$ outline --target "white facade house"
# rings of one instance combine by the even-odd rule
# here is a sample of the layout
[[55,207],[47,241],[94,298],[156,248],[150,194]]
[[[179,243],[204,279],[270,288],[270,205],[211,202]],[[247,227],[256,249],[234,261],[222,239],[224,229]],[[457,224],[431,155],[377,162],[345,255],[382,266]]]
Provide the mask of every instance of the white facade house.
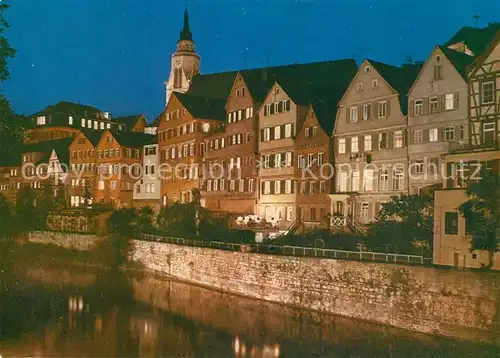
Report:
[[158,169],[160,162],[160,157],[157,143],[143,146],[143,166],[142,171],[143,175],[141,179],[134,183],[133,200],[137,207],[148,205],[154,206],[160,204],[160,199],[161,195],[160,186],[161,185],[159,177]]

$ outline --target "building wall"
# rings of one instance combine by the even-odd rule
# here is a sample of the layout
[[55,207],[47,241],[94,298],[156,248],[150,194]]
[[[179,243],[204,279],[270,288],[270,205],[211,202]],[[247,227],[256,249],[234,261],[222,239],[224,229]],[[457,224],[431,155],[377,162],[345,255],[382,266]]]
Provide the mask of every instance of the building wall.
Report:
[[[95,203],[97,184],[96,176],[97,174],[96,160],[97,162],[97,153],[96,148],[92,142],[81,132],[75,139],[69,147],[70,159],[70,169],[71,171],[68,180],[68,198],[70,206],[80,206],[84,204],[80,201],[86,194],[90,196]],[[77,203],[75,198],[80,198]]]
[[[222,177],[215,173],[214,178],[205,177],[208,180],[212,180],[210,192],[207,188],[207,183],[205,182],[203,194],[206,199],[206,207],[211,210],[250,214],[255,213],[258,196],[258,132],[257,127],[258,121],[253,99],[241,75],[237,75],[226,105],[226,122],[223,130],[208,134],[205,143],[204,163],[209,166],[213,163],[221,166],[222,172]],[[239,160],[239,167],[230,167],[232,162],[237,164]],[[216,192],[214,188],[214,180],[218,180]],[[242,185],[239,180],[243,180]]]
[[[141,148],[123,148],[108,130],[102,137],[96,148],[97,158],[96,167],[108,168],[100,173],[96,179],[97,183],[96,198],[96,203],[111,205],[115,207],[131,207],[133,204],[133,184],[135,181],[131,174],[132,165],[140,166],[142,161]],[[106,150],[117,152],[119,156],[108,157],[102,156],[101,153],[105,153]],[[113,170],[114,166],[124,166],[130,169],[120,168],[119,172]],[[130,149],[131,156],[126,154]],[[115,182],[115,189],[111,187]]]
[[[170,99],[164,113],[161,117],[158,129],[159,146],[161,154],[161,162],[170,172],[165,174],[166,178],[162,180],[161,187],[162,199],[162,205],[169,205],[175,202],[189,202],[191,199],[191,191],[195,188],[200,188],[200,177],[204,169],[201,167],[204,148],[204,142],[206,134],[220,123],[218,120],[200,119],[196,118],[188,111],[174,94]],[[174,149],[175,158],[171,155]],[[183,134],[179,133],[182,127]],[[183,153],[179,158],[179,152]],[[188,132],[183,132],[188,128]]]
[[[472,236],[466,234],[465,218],[459,213],[458,208],[462,203],[469,199],[464,189],[440,190],[435,192],[434,227],[433,263],[437,265],[449,266],[453,266],[460,269],[467,268],[480,268],[489,264],[488,252],[481,250],[477,250],[471,251],[471,244]],[[446,234],[445,212],[453,213],[458,213],[458,230],[457,234]],[[493,258],[494,262],[492,269],[496,270],[500,270],[500,253],[496,253]]]
[[[399,189],[395,189],[393,185],[393,175],[395,166],[399,166],[404,173],[408,164],[408,157],[406,141],[406,117],[402,112],[399,100],[399,95],[388,85],[380,74],[371,66],[369,62],[365,60],[340,103],[335,124],[334,137],[336,176],[336,192],[356,193],[352,197],[353,204],[345,210],[353,213],[355,222],[362,224],[370,223],[376,216],[382,203],[390,200],[390,196],[406,193],[408,189],[407,177],[405,174]],[[380,187],[380,175],[382,170],[387,170],[388,174],[387,190]],[[386,101],[386,110],[385,117],[378,117],[378,103]],[[395,148],[394,135],[396,131],[402,133],[402,147]],[[353,186],[353,171],[359,171],[359,183],[357,187]],[[358,112],[357,119],[353,122],[350,117],[350,109],[356,107]],[[342,172],[346,172],[347,178],[346,188],[341,187]],[[358,138],[358,148],[357,152],[352,148],[351,143],[352,138]],[[362,188],[365,176],[372,183],[371,187]],[[363,108],[366,104],[369,113],[367,120],[363,119]],[[345,153],[341,153],[340,140],[345,140]],[[371,150],[365,145],[365,141],[371,140]],[[385,146],[378,143],[385,138]],[[371,170],[373,174],[370,178],[367,174]],[[374,87],[374,80],[379,84]]]
[[161,182],[159,178],[158,170],[160,163],[160,155],[158,145],[154,144],[155,145],[146,145],[142,150],[142,155],[143,177],[134,183],[133,199],[135,203],[140,205],[138,206],[144,206],[139,202],[144,201],[155,202],[156,200],[158,206],[160,205],[161,193]]
[[[469,74],[470,81],[469,90],[469,96],[470,108],[469,117],[471,121],[471,137],[473,145],[484,145],[487,140],[484,138],[484,125],[494,125],[493,130],[492,141],[500,142],[500,41],[497,40],[496,44],[489,55],[485,56],[482,60],[476,63],[473,70]],[[494,85],[494,97],[492,103],[483,103],[482,96],[482,83],[491,81]]]
[[498,333],[499,326],[498,313],[500,309],[498,300],[499,282],[496,274],[451,271],[429,268],[373,263],[239,253],[150,242],[136,241],[133,259],[144,264],[147,269],[167,274],[184,281],[204,285],[222,291],[234,293],[249,297],[370,321],[422,332],[444,335],[462,339],[480,340],[500,345]]
[[[410,164],[413,168],[418,161],[423,161],[425,166],[432,163],[437,164],[438,172],[430,168],[427,176],[421,175],[419,169],[410,169],[410,192],[414,194],[418,193],[418,188],[440,183],[442,179],[441,173],[443,162],[440,155],[447,153],[452,146],[457,147],[468,142],[468,93],[467,83],[441,50],[437,46],[428,59],[417,80],[414,84],[409,94],[408,143],[408,149],[410,160]],[[437,97],[438,108],[433,114],[429,101],[431,97]],[[453,96],[453,109],[446,110],[446,94]],[[436,66],[440,67],[441,74],[440,79],[435,79],[434,71]],[[448,131],[453,128],[453,140],[445,138],[445,131]],[[431,141],[430,136],[437,128],[437,141]],[[416,107],[418,100],[422,102],[421,109]]]
[[[333,174],[333,163],[331,139],[329,135],[325,133],[318,121],[318,120],[311,107],[305,120],[297,135],[295,143],[295,156],[293,164],[295,172],[297,195],[297,210],[303,221],[306,226],[325,226],[330,208],[330,201],[328,194],[332,192]],[[303,168],[300,162],[303,157],[307,168]],[[308,163],[310,158],[313,158],[309,167]],[[311,192],[311,184],[314,186]],[[306,189],[303,193],[301,189]],[[318,162],[322,159],[322,163]]]
[[[294,181],[295,172],[293,164],[293,158],[295,158],[295,137],[303,121],[307,111],[306,107],[296,105],[282,87],[277,82],[269,92],[267,97],[261,106],[258,113],[259,123],[259,142],[258,146],[259,150],[260,162],[259,176],[260,182],[260,196],[258,210],[257,214],[268,220],[279,220],[277,226],[282,229],[287,229],[297,217],[296,190],[296,185]],[[266,114],[266,105],[272,105],[277,102],[290,100],[289,110],[280,113]],[[273,165],[272,158],[279,154],[284,155],[291,152],[292,162],[291,166],[278,168]],[[276,180],[281,182],[285,180],[292,180],[292,192],[276,194],[273,190]],[[282,131],[279,139],[273,139],[275,126],[291,125],[291,137],[284,137]],[[266,155],[270,156],[271,163],[267,169],[264,164]],[[270,182],[271,193],[265,193],[266,182]],[[270,129],[270,140],[265,140],[265,130]]]

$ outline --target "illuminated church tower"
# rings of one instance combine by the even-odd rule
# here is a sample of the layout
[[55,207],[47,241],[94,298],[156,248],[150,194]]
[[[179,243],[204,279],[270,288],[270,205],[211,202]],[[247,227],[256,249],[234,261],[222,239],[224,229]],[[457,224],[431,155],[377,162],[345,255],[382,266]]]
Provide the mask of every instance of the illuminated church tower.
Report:
[[184,15],[184,22],[182,31],[180,31],[180,37],[178,42],[176,51],[172,54],[171,63],[171,70],[168,81],[165,82],[166,88],[166,104],[168,104],[169,99],[173,92],[180,92],[185,93],[189,88],[193,76],[199,73],[200,56],[195,51],[194,44],[189,26],[189,16],[186,8]]

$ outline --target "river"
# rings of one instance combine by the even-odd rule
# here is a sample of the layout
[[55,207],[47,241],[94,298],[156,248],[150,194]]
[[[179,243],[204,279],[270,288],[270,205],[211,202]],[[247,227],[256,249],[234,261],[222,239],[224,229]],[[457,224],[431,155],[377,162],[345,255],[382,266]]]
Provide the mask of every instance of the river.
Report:
[[416,333],[340,317],[335,317],[230,295],[162,278],[82,268],[36,267],[2,274],[0,298],[0,357],[30,356],[34,357],[79,356],[108,357],[115,356],[160,357],[490,357],[498,357],[499,352],[491,346]]

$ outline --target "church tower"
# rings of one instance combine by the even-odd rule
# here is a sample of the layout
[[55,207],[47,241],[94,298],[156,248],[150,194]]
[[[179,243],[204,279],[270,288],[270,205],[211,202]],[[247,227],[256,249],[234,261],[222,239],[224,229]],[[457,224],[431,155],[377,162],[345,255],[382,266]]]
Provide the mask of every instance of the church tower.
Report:
[[172,54],[171,63],[171,70],[168,81],[165,82],[166,88],[166,105],[167,105],[170,97],[174,91],[184,93],[188,91],[193,76],[199,73],[200,56],[196,53],[189,26],[189,16],[186,8],[184,14],[184,21],[183,28],[180,32],[180,37],[178,42],[176,51]]

